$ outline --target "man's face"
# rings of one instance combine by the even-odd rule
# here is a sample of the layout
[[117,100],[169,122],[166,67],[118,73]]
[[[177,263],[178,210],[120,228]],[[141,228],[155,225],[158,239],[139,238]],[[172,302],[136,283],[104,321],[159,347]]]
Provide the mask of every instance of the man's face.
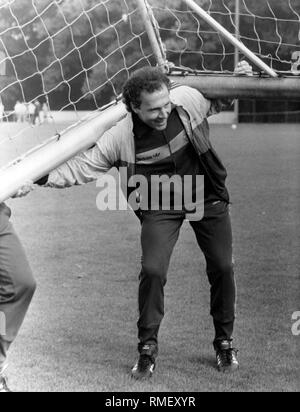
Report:
[[133,110],[139,117],[143,122],[152,128],[159,131],[165,130],[167,126],[167,122],[171,112],[171,107],[170,94],[167,86],[163,84],[160,89],[152,93],[148,93],[144,91],[141,94],[141,104],[140,108],[132,107]]

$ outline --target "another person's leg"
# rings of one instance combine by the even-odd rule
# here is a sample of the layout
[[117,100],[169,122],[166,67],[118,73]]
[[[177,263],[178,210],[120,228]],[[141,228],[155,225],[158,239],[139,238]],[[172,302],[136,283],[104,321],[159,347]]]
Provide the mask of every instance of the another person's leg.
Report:
[[133,376],[138,379],[151,376],[155,363],[155,359],[158,353],[158,333],[161,322],[164,316],[164,287],[166,283],[170,259],[180,231],[184,218],[183,213],[175,214],[166,214],[162,212],[143,213],[141,237],[142,251],[142,269],[140,274],[139,297],[139,313],[138,330],[140,359],[133,370]]
[[[10,346],[15,339],[22,324],[26,313],[33,296],[36,286],[35,282],[22,245],[7,217],[7,223],[0,228],[0,310],[3,326],[0,337],[0,376],[2,375],[6,365],[7,356],[7,352]],[[3,219],[0,221],[3,223]]]
[[[212,314],[215,330],[214,347],[217,353],[218,368],[221,370],[233,370],[238,367],[235,350],[232,347],[232,339],[235,317],[236,288],[233,267],[232,238],[232,231],[228,205],[224,202],[217,202],[219,203],[209,205],[206,209],[204,217],[200,222],[190,222],[196,235],[198,243],[205,256],[207,267],[207,273],[211,288],[211,316]],[[218,358],[218,354],[221,354],[221,359]]]

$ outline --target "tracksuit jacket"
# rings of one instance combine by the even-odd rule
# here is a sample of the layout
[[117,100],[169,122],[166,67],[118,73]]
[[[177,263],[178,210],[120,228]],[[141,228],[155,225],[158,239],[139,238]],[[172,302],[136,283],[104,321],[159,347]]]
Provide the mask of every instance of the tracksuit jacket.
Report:
[[[127,113],[125,117],[112,128],[99,138],[97,144],[91,149],[76,156],[50,173],[46,186],[50,187],[61,188],[84,184],[96,180],[113,167],[127,167],[127,181],[122,181],[121,173],[121,186],[128,198],[133,189],[127,186],[128,181],[135,173],[136,156],[133,129],[133,122],[131,113]],[[225,185],[227,174],[226,170],[212,146],[209,139],[209,128],[207,117],[220,111],[222,107],[222,102],[208,100],[196,89],[185,86],[180,86],[170,90],[171,100],[177,107],[178,112],[189,139],[198,155],[202,168],[211,182],[213,189],[220,198],[229,204],[229,195]]]

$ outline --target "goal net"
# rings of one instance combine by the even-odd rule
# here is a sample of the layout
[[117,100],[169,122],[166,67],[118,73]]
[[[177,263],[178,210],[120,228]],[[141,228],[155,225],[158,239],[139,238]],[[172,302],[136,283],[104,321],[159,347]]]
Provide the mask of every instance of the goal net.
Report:
[[194,3],[200,6],[225,29],[236,37],[252,52],[269,66],[285,75],[291,75],[291,69],[299,74],[300,66],[300,2],[295,0],[199,0],[192,2],[178,0],[152,0],[151,5],[157,21],[160,34],[165,46],[168,59],[179,66],[184,66],[206,72],[222,73],[227,72],[232,73],[234,67],[236,52],[236,47],[193,10],[188,5]]
[[[208,74],[216,86],[216,76],[227,74],[231,80],[235,61],[245,55],[224,34],[192,8],[190,3],[200,6],[203,11],[235,38],[240,40],[253,55],[266,65],[277,75],[298,80],[300,71],[300,3],[296,0],[198,0],[194,2],[182,0],[0,0],[0,202],[10,196],[25,178],[37,178],[69,157],[89,146],[98,135],[93,130],[106,130],[125,114],[124,109],[117,104],[124,82],[133,70],[146,65],[154,65],[161,60],[167,61],[171,74]],[[217,88],[206,80],[201,83],[200,76],[195,79],[199,88],[206,86],[205,92],[208,97],[216,97],[212,91],[222,90],[223,77]],[[299,82],[288,87],[288,93],[299,98]],[[243,95],[258,89],[258,82],[241,88]],[[259,78],[271,76],[255,65]],[[153,40],[146,23],[151,25],[157,46],[157,51],[153,46]],[[147,17],[141,18],[143,8],[147,10]],[[277,90],[287,83],[277,82]],[[188,83],[188,75],[182,81]],[[263,90],[269,87],[262,83]],[[221,93],[226,95],[228,88]]]
[[33,147],[52,135],[59,135],[67,128],[79,122],[89,114],[102,109],[111,102],[117,99],[121,92],[123,83],[131,71],[146,64],[156,64],[148,45],[145,30],[139,22],[137,7],[134,0],[76,0],[43,0],[39,1],[29,0],[0,0],[0,99],[1,103],[0,166],[6,165],[8,161],[28,148]]

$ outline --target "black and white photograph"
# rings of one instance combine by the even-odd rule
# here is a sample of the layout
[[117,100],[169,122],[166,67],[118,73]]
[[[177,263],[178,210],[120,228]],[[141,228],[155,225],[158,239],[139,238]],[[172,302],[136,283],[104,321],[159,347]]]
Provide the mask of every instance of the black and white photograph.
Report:
[[163,407],[200,408],[202,393],[253,392],[300,392],[300,0],[0,0],[0,393],[100,392],[100,407],[137,409]]

